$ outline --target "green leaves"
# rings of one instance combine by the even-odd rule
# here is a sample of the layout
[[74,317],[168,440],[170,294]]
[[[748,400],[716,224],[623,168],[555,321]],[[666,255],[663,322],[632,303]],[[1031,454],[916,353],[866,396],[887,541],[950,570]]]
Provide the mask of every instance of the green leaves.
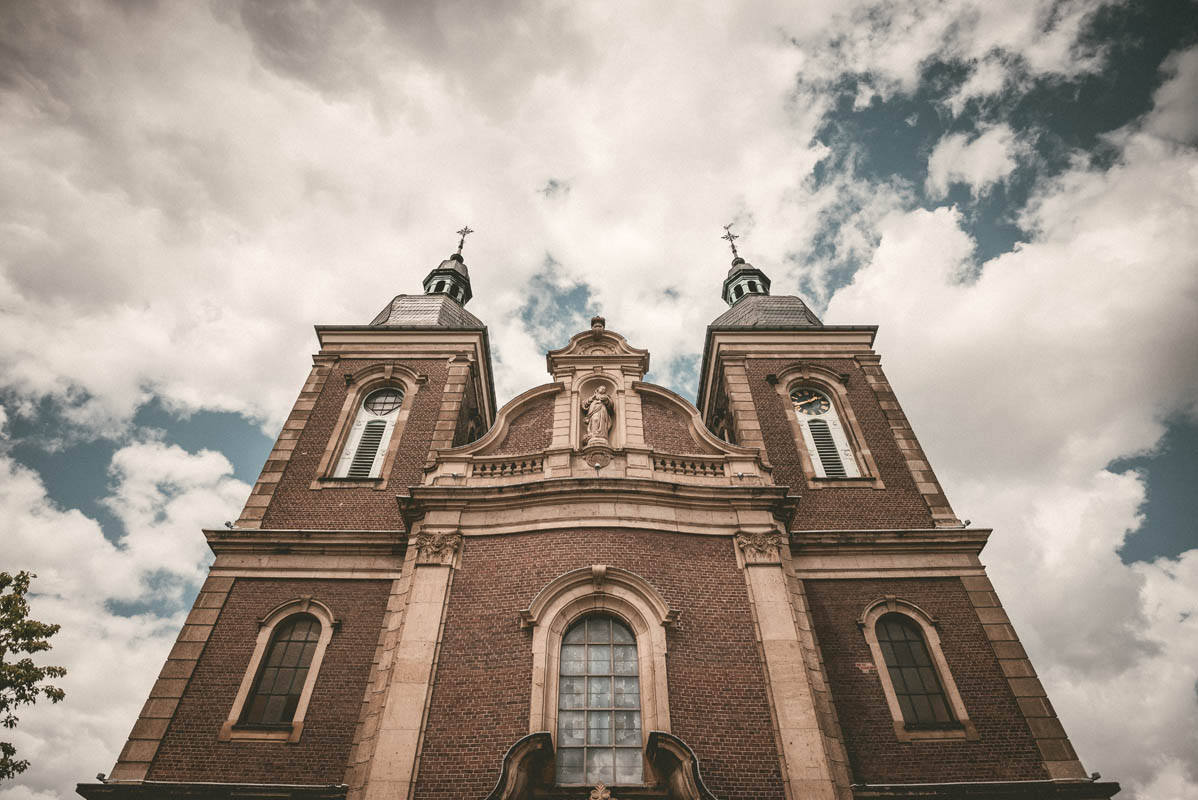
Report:
[[[13,575],[0,571],[0,725],[8,729],[14,728],[19,720],[12,710],[22,705],[35,703],[41,695],[55,704],[66,696],[63,690],[42,682],[47,679],[64,677],[67,671],[57,666],[40,667],[29,657],[18,657],[51,649],[48,639],[59,631],[60,625],[43,623],[29,618],[29,610],[26,597],[33,574],[22,571]],[[28,768],[29,761],[15,759],[16,748],[8,742],[0,742],[0,779],[11,778]]]

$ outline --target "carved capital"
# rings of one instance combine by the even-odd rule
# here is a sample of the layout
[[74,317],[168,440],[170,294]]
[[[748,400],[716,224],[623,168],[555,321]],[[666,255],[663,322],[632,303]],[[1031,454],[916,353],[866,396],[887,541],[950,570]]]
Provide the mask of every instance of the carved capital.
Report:
[[746,563],[780,563],[779,548],[787,543],[787,537],[777,531],[759,532],[741,532],[735,535],[736,542],[742,553]]
[[422,532],[415,537],[415,543],[417,550],[417,564],[448,564],[452,562],[462,541],[462,536],[459,532],[445,533],[432,533]]

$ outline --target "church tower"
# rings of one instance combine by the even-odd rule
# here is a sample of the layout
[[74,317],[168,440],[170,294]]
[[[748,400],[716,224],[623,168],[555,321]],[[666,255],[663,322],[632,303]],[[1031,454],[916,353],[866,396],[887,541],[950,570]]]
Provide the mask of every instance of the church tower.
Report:
[[798,297],[772,295],[769,277],[736,255],[721,294],[729,306],[707,329],[696,405],[645,379],[651,358],[598,318],[547,357],[548,380],[496,409],[487,328],[465,308],[473,293],[461,248],[427,275],[420,295],[398,295],[367,325],[316,326],[319,346],[309,375],[237,523],[205,532],[216,559],[111,775],[77,788],[85,798],[318,798],[332,800],[636,800],[850,800],[854,798],[1108,798],[1119,785],[1088,780],[978,559],[990,532],[958,521],[871,349],[876,327],[824,325]]

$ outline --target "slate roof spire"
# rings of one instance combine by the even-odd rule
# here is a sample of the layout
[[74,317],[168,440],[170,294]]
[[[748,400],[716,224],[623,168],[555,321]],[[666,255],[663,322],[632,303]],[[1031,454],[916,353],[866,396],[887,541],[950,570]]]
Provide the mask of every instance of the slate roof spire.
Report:
[[370,322],[372,326],[427,327],[452,328],[480,328],[485,326],[480,320],[463,307],[472,297],[470,275],[462,254],[466,236],[475,231],[466,226],[457,232],[460,238],[457,250],[427,274],[423,281],[424,295],[398,295]]
[[770,296],[771,280],[765,273],[748,262],[737,252],[735,241],[739,236],[731,232],[731,225],[726,225],[724,239],[728,240],[734,257],[722,287],[722,298],[731,308],[711,323],[711,328],[756,328],[783,329],[811,327],[821,327],[822,323],[800,298],[792,296]]

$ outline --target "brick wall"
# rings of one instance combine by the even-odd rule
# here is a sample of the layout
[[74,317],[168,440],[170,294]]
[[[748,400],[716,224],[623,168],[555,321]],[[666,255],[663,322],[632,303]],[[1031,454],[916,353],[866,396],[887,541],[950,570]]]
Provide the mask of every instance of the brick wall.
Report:
[[447,368],[443,360],[417,360],[402,362],[428,377],[428,381],[418,388],[399,445],[386,490],[376,491],[372,484],[354,488],[326,487],[316,491],[310,488],[326,446],[340,415],[348,389],[344,377],[377,363],[387,363],[394,360],[342,359],[333,365],[270,502],[263,521],[263,528],[314,528],[376,530],[403,530],[394,495],[420,481],[422,467],[427,456],[440,409]]
[[769,461],[774,467],[774,481],[803,494],[792,528],[798,530],[897,528],[930,528],[934,524],[927,503],[919,491],[883,412],[858,363],[853,359],[820,360],[820,365],[849,376],[847,387],[849,401],[878,467],[885,489],[836,486],[812,490],[806,481],[793,430],[787,417],[792,412],[789,404],[765,378],[767,374],[777,373],[793,362],[773,359],[749,360],[747,368],[750,389],[756,406]]
[[[148,779],[166,781],[245,782],[309,784],[341,784],[381,625],[391,581],[238,579],[234,584],[150,768]],[[281,603],[309,594],[327,605],[341,623],[328,645],[306,716],[302,737],[299,743],[218,741],[218,735],[229,713],[252,654],[259,630],[258,621]]]
[[680,625],[668,632],[668,673],[672,731],[697,751],[708,784],[721,798],[782,798],[783,792],[768,703],[743,574],[737,569],[732,543],[726,538],[654,532],[585,530],[468,538],[452,586],[415,793],[417,799],[483,797],[495,784],[506,748],[529,732],[532,631],[520,629],[518,614],[547,582],[568,570],[603,563],[628,569],[648,579],[681,614]]
[[708,453],[709,449],[698,444],[692,436],[686,421],[678,410],[670,407],[660,400],[650,395],[643,395],[641,404],[645,439],[648,446],[660,452],[682,454]]
[[493,452],[497,454],[517,453],[524,454],[542,451],[550,445],[552,438],[553,418],[555,397],[551,396],[543,396],[531,402],[529,406],[510,421],[506,437]]
[[[957,578],[915,579],[807,580],[805,586],[855,781],[866,783],[1026,780],[1047,778],[1039,751],[965,589]],[[866,605],[888,594],[909,600],[940,621],[938,629],[943,652],[968,713],[981,738],[973,741],[898,742],[878,674],[862,670],[858,664],[873,665],[873,658],[857,621]]]

